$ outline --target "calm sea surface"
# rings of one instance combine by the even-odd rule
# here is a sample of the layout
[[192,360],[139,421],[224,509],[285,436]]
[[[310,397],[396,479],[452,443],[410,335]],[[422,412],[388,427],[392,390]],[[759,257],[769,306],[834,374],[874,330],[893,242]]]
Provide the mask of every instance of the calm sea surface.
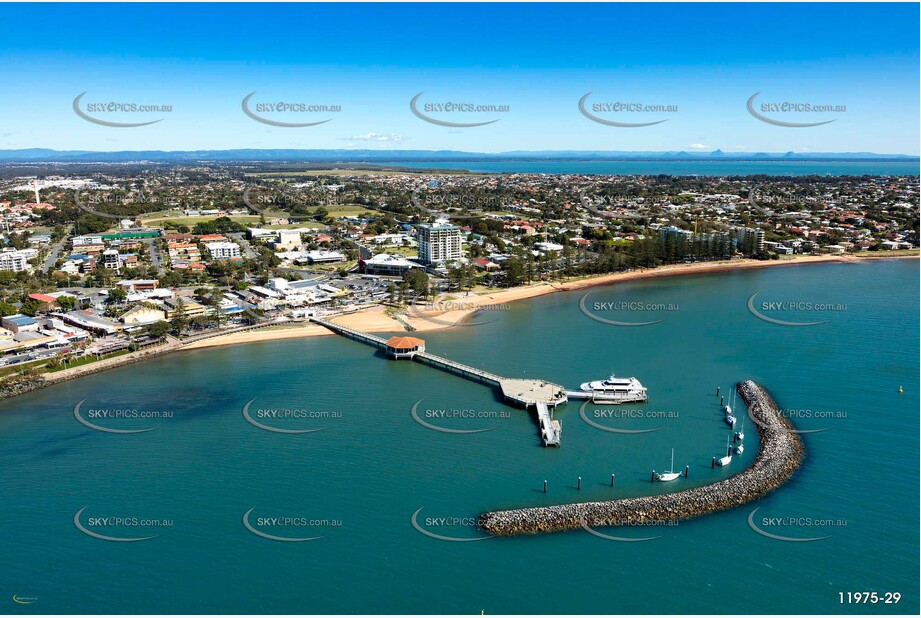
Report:
[[[478,315],[470,326],[424,335],[430,351],[510,377],[542,377],[570,387],[612,374],[638,377],[650,391],[647,405],[585,406],[585,418],[610,428],[658,431],[634,434],[606,432],[584,421],[575,401],[556,410],[563,426],[562,449],[543,449],[533,416],[499,402],[490,388],[415,363],[386,361],[365,345],[334,336],[179,353],[0,402],[0,516],[3,554],[0,569],[7,613],[419,613],[918,613],[919,264],[915,259],[868,263],[809,265],[642,281],[591,290],[583,304],[595,317],[625,322],[661,321],[647,326],[612,326],[585,315],[578,307],[585,291],[550,295]],[[711,457],[723,455],[728,434],[714,392],[746,378],[764,385],[801,429],[828,429],[805,435],[806,461],[789,483],[756,504],[672,526],[599,530],[607,535],[654,540],[621,543],[579,532],[456,543],[432,538],[413,528],[412,515],[422,530],[446,537],[479,538],[474,519],[486,510],[643,495],[710,483],[750,466],[758,447],[753,425],[745,423],[745,451],[723,469],[710,469]],[[899,605],[841,606],[841,591],[900,592]],[[689,466],[689,479],[650,484],[651,469],[666,470],[674,447],[676,470]],[[99,409],[171,412],[160,418],[101,418]],[[323,430],[295,435],[262,430],[244,420],[242,409],[250,400],[250,417],[268,427]],[[89,429],[73,418],[77,402],[84,420],[109,428],[154,430],[118,435]],[[757,319],[746,306],[754,293],[753,307],[774,320],[823,323],[795,328]],[[753,521],[761,531],[791,538],[828,537],[810,542],[779,541],[754,532],[747,520],[757,506]],[[414,421],[410,411],[415,408],[421,421],[451,429],[489,429],[465,434],[437,432]],[[284,538],[323,538],[301,542],[269,540],[245,528],[243,516],[256,532]],[[75,524],[96,535],[149,540],[121,542],[92,538]],[[289,410],[287,417],[270,418],[265,410]],[[439,417],[435,410],[466,411]],[[10,596],[35,602],[15,605]]]
[[713,176],[766,174],[780,176],[821,175],[839,176],[844,175],[919,175],[919,163],[915,161],[687,161],[591,161],[569,160],[511,161],[487,161],[423,161],[401,162],[372,162],[376,164],[432,169],[456,169],[482,173],[592,174],[616,175],[655,174]]

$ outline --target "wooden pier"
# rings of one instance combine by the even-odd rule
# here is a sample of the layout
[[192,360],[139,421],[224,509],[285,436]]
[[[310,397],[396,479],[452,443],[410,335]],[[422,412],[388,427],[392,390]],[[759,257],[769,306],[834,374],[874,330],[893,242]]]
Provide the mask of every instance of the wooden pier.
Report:
[[[560,422],[552,419],[549,409],[567,402],[567,392],[562,386],[542,380],[507,378],[424,351],[424,347],[420,350],[401,354],[400,358],[408,358],[455,375],[500,389],[504,398],[523,407],[536,410],[540,427],[542,440],[545,446],[560,446],[561,430]],[[308,317],[309,320],[345,337],[368,344],[383,350],[388,350],[388,340],[317,317]]]
[[315,317],[307,317],[309,321],[316,323],[327,328],[332,331],[351,339],[365,343],[385,350],[387,346],[385,339],[332,322]]

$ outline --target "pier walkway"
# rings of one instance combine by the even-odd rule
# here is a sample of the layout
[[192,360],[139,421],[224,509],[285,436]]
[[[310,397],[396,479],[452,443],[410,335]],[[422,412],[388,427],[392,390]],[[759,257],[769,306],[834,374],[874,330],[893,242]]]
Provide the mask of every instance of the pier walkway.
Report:
[[561,429],[560,422],[552,419],[547,403],[541,402],[536,404],[536,408],[540,425],[544,446],[560,446],[560,439]]
[[[551,418],[548,409],[567,402],[567,392],[563,387],[543,380],[507,378],[427,352],[423,350],[407,353],[408,358],[461,377],[486,384],[500,389],[505,399],[527,408],[536,408],[541,430],[542,439],[545,446],[560,446],[561,424]],[[388,346],[385,339],[323,319],[309,316],[309,320],[345,337],[386,350]]]
[[386,349],[387,345],[385,339],[332,322],[315,317],[308,317],[309,321],[316,323],[327,328],[332,331],[354,340],[369,344],[382,349]]
[[413,355],[413,359],[437,368],[475,381],[479,381],[494,386],[499,387],[504,379],[500,376],[478,369],[426,352],[419,352]]

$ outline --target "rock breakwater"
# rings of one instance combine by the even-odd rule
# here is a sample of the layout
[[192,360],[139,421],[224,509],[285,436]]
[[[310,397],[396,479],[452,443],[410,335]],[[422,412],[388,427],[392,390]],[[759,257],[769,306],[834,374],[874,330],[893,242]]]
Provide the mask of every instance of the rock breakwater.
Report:
[[758,499],[787,481],[802,461],[804,454],[802,441],[787,418],[780,414],[775,402],[763,388],[751,381],[737,383],[736,390],[747,406],[760,438],[760,449],[752,466],[737,475],[716,483],[670,494],[597,502],[580,503],[489,512],[480,516],[480,526],[490,534],[501,536],[554,532],[576,529],[584,526],[639,526],[688,519],[740,506]]

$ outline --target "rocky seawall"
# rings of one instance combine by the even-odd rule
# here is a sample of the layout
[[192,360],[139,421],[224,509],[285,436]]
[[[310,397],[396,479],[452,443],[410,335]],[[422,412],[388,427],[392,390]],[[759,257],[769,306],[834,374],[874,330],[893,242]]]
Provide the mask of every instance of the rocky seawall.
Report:
[[169,353],[181,347],[174,344],[165,344],[147,349],[105,359],[92,363],[49,373],[11,377],[0,383],[0,400],[10,398],[87,375],[132,364]]
[[671,494],[598,502],[580,503],[489,512],[480,516],[480,526],[491,535],[505,536],[563,531],[589,526],[649,525],[654,523],[688,519],[740,506],[758,499],[787,481],[802,461],[804,454],[803,442],[787,418],[781,415],[774,401],[763,388],[751,381],[737,383],[737,392],[746,404],[760,438],[760,449],[752,466],[739,474],[716,483]]

